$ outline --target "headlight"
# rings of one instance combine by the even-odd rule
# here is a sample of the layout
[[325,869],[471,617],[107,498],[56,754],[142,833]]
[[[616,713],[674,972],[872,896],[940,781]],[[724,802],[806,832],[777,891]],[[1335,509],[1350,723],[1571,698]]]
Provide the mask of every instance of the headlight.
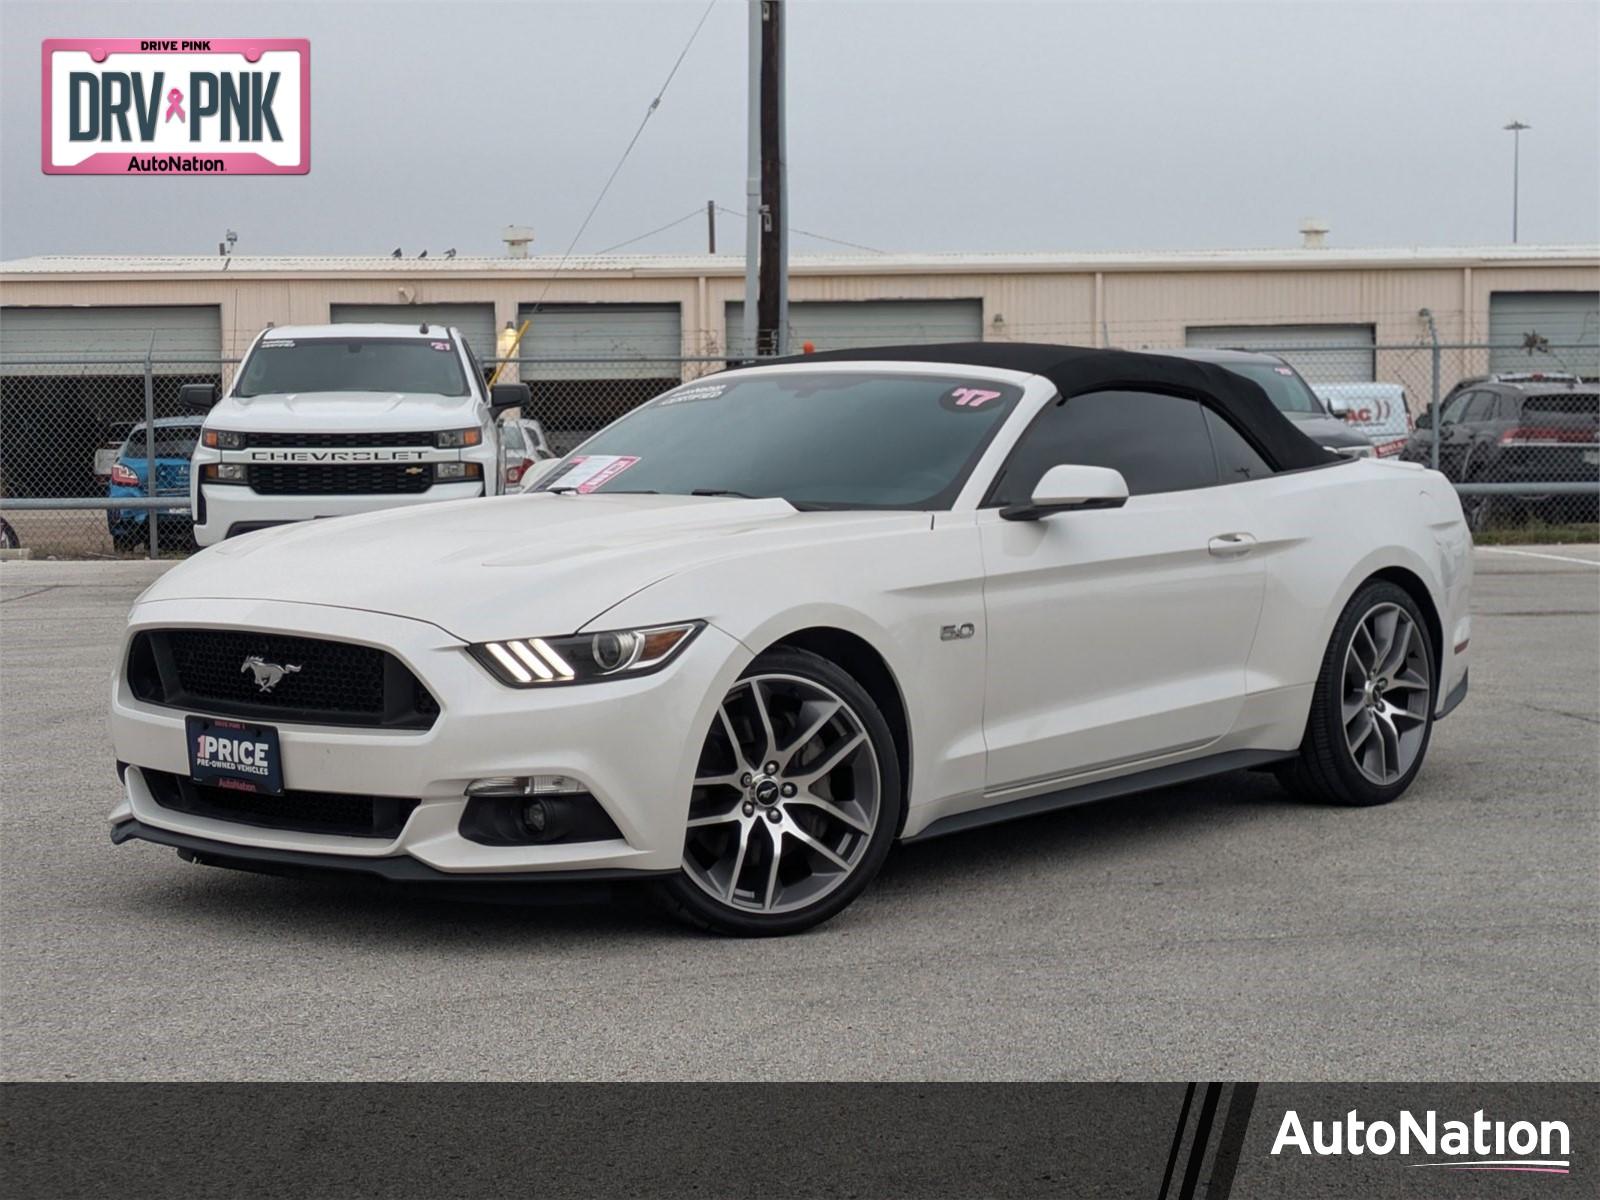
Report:
[[442,449],[460,449],[479,445],[482,440],[482,431],[478,428],[473,428],[436,432],[435,437],[435,447]]
[[560,637],[513,639],[472,645],[468,651],[503,684],[520,688],[588,682],[606,678],[643,675],[662,668],[687,646],[705,622],[696,621],[679,624]]
[[204,465],[202,469],[202,479],[208,482],[228,484],[244,484],[248,483],[247,465],[239,463],[213,463]]
[[246,435],[238,431],[206,429],[202,434],[202,442],[206,447],[224,450],[238,450],[246,447]]
[[436,480],[445,481],[475,480],[481,478],[481,466],[477,463],[455,462],[434,463],[434,476]]

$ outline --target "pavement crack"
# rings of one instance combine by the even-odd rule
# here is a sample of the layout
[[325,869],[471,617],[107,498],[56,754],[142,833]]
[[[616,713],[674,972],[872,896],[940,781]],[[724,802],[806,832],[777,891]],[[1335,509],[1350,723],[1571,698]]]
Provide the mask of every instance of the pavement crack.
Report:
[[1556,715],[1591,724],[1600,725],[1600,718],[1590,716],[1559,709],[1545,707],[1525,702],[1516,702],[1521,707],[1551,715]]
[[5,604],[29,598],[59,589],[63,585],[48,585],[23,594],[0,599],[0,604]]

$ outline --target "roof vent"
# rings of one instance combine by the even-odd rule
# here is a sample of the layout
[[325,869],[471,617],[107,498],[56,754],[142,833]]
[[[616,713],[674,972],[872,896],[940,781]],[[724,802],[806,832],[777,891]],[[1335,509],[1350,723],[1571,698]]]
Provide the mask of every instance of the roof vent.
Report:
[[1306,218],[1300,223],[1299,230],[1302,237],[1302,248],[1309,249],[1320,249],[1325,247],[1329,227],[1325,221],[1315,218]]
[[528,245],[533,239],[533,231],[526,227],[512,225],[505,227],[502,231],[501,237],[506,245],[507,256],[513,258],[528,258]]

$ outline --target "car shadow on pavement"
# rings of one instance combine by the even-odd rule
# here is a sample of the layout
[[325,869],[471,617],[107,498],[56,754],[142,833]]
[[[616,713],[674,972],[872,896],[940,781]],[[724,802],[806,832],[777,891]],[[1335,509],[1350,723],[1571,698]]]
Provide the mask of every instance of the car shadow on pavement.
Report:
[[[133,888],[120,892],[119,906],[150,920],[181,918],[190,934],[265,937],[289,934],[298,940],[388,940],[400,951],[412,944],[436,949],[444,939],[481,949],[537,942],[554,950],[565,941],[593,948],[597,941],[633,942],[678,937],[705,940],[711,937],[680,925],[655,907],[647,885],[506,888],[489,896],[460,894],[448,884],[435,887],[397,885],[357,879],[284,878],[175,862],[156,876],[141,871]],[[875,885],[843,916],[808,936],[826,936],[830,929],[873,922],[874,897],[891,894],[914,906],[920,893],[932,898],[954,887],[978,891],[1049,871],[1074,874],[1140,855],[1159,873],[1161,850],[1244,821],[1268,818],[1275,808],[1294,820],[1299,805],[1266,774],[1239,772],[1213,779],[1074,807],[896,848]]]

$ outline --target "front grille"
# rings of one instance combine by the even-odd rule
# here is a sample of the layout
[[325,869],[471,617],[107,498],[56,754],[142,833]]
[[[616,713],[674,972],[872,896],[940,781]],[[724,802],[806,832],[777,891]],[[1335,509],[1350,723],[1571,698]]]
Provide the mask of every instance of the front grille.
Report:
[[[402,662],[375,647],[288,635],[217,629],[166,629],[141,631],[132,639],[128,662],[129,684],[136,697],[151,704],[272,721],[413,729],[430,728],[439,712],[437,701]],[[286,668],[269,691],[263,691],[257,678],[274,666]],[[252,669],[246,661],[254,657],[262,660],[262,670]]]
[[190,779],[170,773],[140,769],[156,803],[169,810],[196,816],[266,828],[335,835],[392,840],[399,835],[419,801],[412,799],[292,790],[273,796],[195,783]]
[[336,448],[359,447],[433,447],[435,435],[432,431],[402,432],[339,433],[285,432],[254,432],[244,434],[246,447],[254,448]]
[[248,469],[250,487],[258,494],[280,495],[412,494],[427,491],[434,483],[431,465],[414,463],[362,462],[330,464],[279,463],[251,463]]

